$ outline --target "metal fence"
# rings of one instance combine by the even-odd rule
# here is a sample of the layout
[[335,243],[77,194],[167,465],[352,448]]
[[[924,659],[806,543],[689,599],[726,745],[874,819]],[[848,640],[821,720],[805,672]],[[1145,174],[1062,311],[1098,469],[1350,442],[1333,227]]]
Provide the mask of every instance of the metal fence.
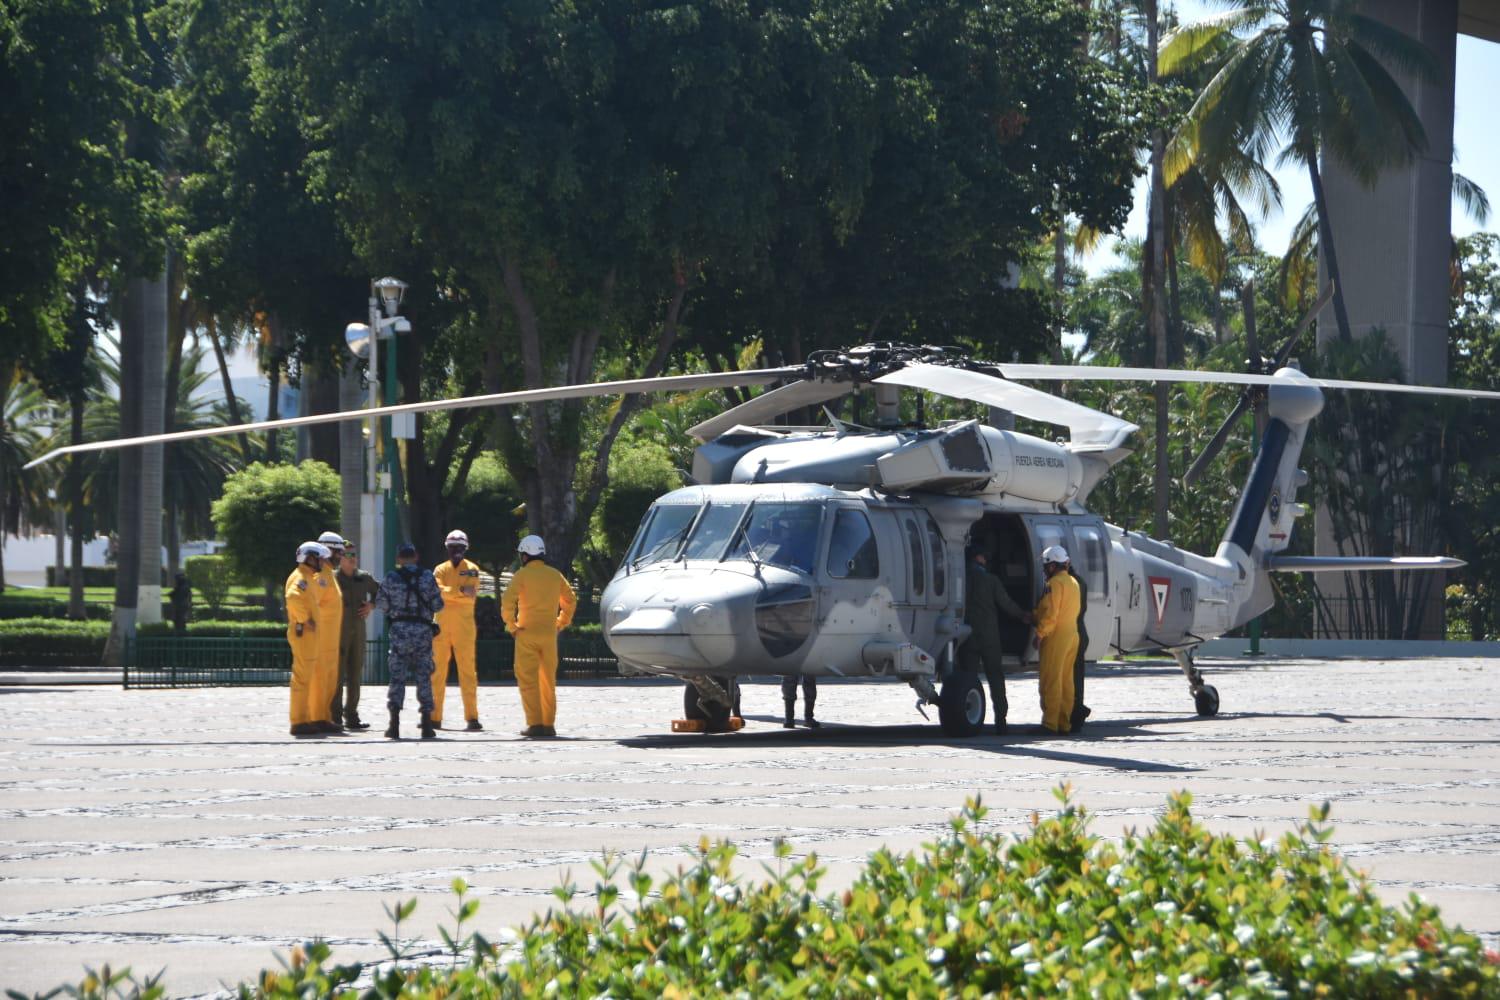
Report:
[[[141,636],[127,645],[122,680],[126,688],[150,688],[288,685],[291,669],[291,652],[285,639],[254,637],[206,638],[165,636]],[[600,679],[620,676],[617,661],[600,636],[559,636],[559,677],[565,679]],[[513,681],[514,641],[508,638],[476,642],[476,668],[481,682]],[[363,683],[382,686],[389,680],[386,639],[368,641]]]

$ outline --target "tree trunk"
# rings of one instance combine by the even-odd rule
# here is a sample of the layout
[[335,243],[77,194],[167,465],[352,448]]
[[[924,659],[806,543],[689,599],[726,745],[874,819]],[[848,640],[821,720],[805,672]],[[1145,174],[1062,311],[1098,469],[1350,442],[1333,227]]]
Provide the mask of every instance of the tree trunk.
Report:
[[[164,445],[156,444],[141,447],[141,518],[139,594],[136,619],[141,623],[156,623],[161,621],[162,524],[164,472]],[[169,291],[172,263],[169,249],[165,272],[147,286],[148,298],[144,312],[142,365],[141,430],[142,435],[160,434],[164,428],[167,394],[165,367],[170,317]]]
[[[0,460],[0,594],[6,589],[4,558],[4,544],[6,532],[6,512],[8,508],[9,482],[5,463]],[[12,364],[0,365],[0,444],[7,438],[5,415],[10,390],[15,381],[18,368]]]
[[1066,233],[1065,220],[1059,208],[1059,217],[1053,241],[1053,327],[1050,348],[1052,364],[1061,364],[1063,360],[1063,312],[1066,275]]
[[[276,326],[276,319],[267,320],[271,324],[272,336],[272,347],[269,358],[268,384],[267,420],[273,421],[280,418],[280,397],[279,393],[283,358],[279,352],[278,332]],[[265,461],[269,464],[279,463],[278,432],[275,428],[266,432]]]
[[1352,339],[1351,325],[1348,318],[1340,272],[1328,209],[1320,171],[1315,154],[1308,159],[1309,176],[1314,195],[1315,209],[1318,216],[1319,246],[1328,278],[1334,286],[1333,304],[1338,332],[1340,340],[1346,342]]
[[[1159,128],[1153,133],[1150,163],[1151,192],[1149,206],[1151,275],[1150,288],[1143,290],[1149,304],[1149,329],[1154,345],[1155,367],[1166,368],[1168,363],[1168,337],[1165,313],[1165,245],[1168,237],[1165,221],[1165,189],[1162,170],[1165,148],[1165,136]],[[1155,408],[1155,447],[1153,533],[1157,538],[1167,539],[1169,531],[1168,506],[1170,495],[1169,435],[1169,384],[1158,381],[1154,386]],[[1156,0],[1146,0],[1148,81],[1153,84],[1157,81],[1157,60],[1159,33],[1158,5]]]
[[[213,349],[231,422],[237,425],[244,422],[240,412],[238,401],[233,389],[223,345],[218,334],[217,323],[211,320],[207,325],[208,336]],[[240,434],[238,436],[242,456],[247,460],[251,457],[248,435]]]
[[[72,522],[69,578],[69,603],[68,618],[76,620],[85,619],[83,567],[84,529],[83,477],[80,455],[70,455],[67,476],[67,489]],[[70,395],[70,444],[81,444],[84,438],[85,394],[80,381]]]
[[[110,634],[104,651],[103,666],[117,668],[122,666],[126,644],[135,638],[140,557],[141,499],[141,448],[123,448],[118,453],[118,492],[115,603]],[[146,299],[152,283],[149,279],[133,278],[127,283],[120,313],[119,391],[120,431],[122,437],[140,436],[142,422],[142,374]]]
[[[181,294],[183,279],[180,261],[174,259],[168,286],[168,324],[166,332],[166,349],[167,371],[164,386],[164,404],[162,410],[162,432],[169,433],[176,430],[176,416],[181,400],[183,351],[189,323],[188,316],[190,305]],[[173,452],[172,446],[162,446],[162,470],[163,523],[159,529],[166,542],[168,579],[173,581],[180,570],[180,500],[173,485],[165,479],[165,469],[170,468]]]
[[[1164,245],[1166,263],[1168,314],[1168,341],[1167,360],[1170,365],[1183,365],[1185,360],[1185,337],[1182,320],[1177,250],[1175,239],[1169,238]],[[1167,194],[1168,204],[1164,214],[1171,218],[1170,194]]]

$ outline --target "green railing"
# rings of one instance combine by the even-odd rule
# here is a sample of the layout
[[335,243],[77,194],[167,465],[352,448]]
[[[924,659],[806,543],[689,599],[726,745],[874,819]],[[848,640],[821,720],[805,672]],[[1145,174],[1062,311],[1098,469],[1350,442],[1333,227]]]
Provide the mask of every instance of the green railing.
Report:
[[[126,688],[286,685],[290,678],[291,654],[285,639],[257,637],[211,637],[141,636],[127,645],[122,680]],[[566,635],[559,636],[560,679],[593,679],[619,676],[618,663],[601,637]],[[514,642],[508,638],[476,642],[476,667],[481,682],[513,681]],[[386,639],[368,641],[364,683],[380,686],[388,682]]]

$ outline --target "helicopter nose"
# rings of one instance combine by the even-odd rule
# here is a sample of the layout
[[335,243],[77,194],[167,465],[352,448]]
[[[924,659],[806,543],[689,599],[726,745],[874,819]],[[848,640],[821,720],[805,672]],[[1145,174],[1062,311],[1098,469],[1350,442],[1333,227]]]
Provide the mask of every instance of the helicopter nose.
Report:
[[626,581],[622,587],[605,595],[605,639],[614,652],[626,660],[651,666],[693,670],[712,670],[727,667],[735,661],[737,636],[745,633],[735,625],[739,619],[750,620],[758,587],[752,583],[729,578],[718,580],[695,579],[691,583],[657,580]]

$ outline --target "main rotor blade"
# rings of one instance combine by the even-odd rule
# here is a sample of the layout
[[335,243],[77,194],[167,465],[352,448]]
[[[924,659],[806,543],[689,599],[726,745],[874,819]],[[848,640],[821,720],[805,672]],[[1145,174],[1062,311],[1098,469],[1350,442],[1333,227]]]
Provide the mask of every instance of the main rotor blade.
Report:
[[[1147,368],[1078,365],[1024,364],[1004,363],[995,366],[1009,379],[1048,381],[1113,381],[1168,382],[1267,386],[1284,385],[1286,381],[1275,376],[1244,373]],[[1375,391],[1472,399],[1500,400],[1500,392],[1494,391],[1448,387],[1316,378],[1302,375],[1304,383],[1328,389]]]
[[1116,417],[1069,401],[1048,393],[976,371],[940,365],[913,364],[875,379],[876,382],[919,388],[953,397],[981,402],[1008,410],[1022,417],[1067,427],[1073,443],[1091,449],[1108,450],[1120,447],[1138,427]]
[[371,417],[492,406],[508,406],[575,398],[769,384],[802,373],[799,367],[673,376],[560,386],[440,400],[434,400],[247,423],[72,445],[55,449],[24,465],[29,469],[66,455],[284,428],[367,419]]
[[844,396],[856,388],[852,382],[805,380],[772,389],[688,429],[689,435],[700,441],[707,441],[741,424],[753,426],[767,422],[783,414],[802,407],[820,404]]
[[[1311,309],[1306,312],[1291,335],[1276,356],[1273,371],[1284,367],[1305,332],[1333,297],[1335,286],[1333,282],[1329,282],[1324,287]],[[1260,359],[1256,359],[1257,365]]]
[[1235,406],[1216,431],[1210,441],[1183,476],[1184,484],[1190,486],[1195,484],[1223,447],[1235,424],[1251,405],[1250,395],[1242,393]]

